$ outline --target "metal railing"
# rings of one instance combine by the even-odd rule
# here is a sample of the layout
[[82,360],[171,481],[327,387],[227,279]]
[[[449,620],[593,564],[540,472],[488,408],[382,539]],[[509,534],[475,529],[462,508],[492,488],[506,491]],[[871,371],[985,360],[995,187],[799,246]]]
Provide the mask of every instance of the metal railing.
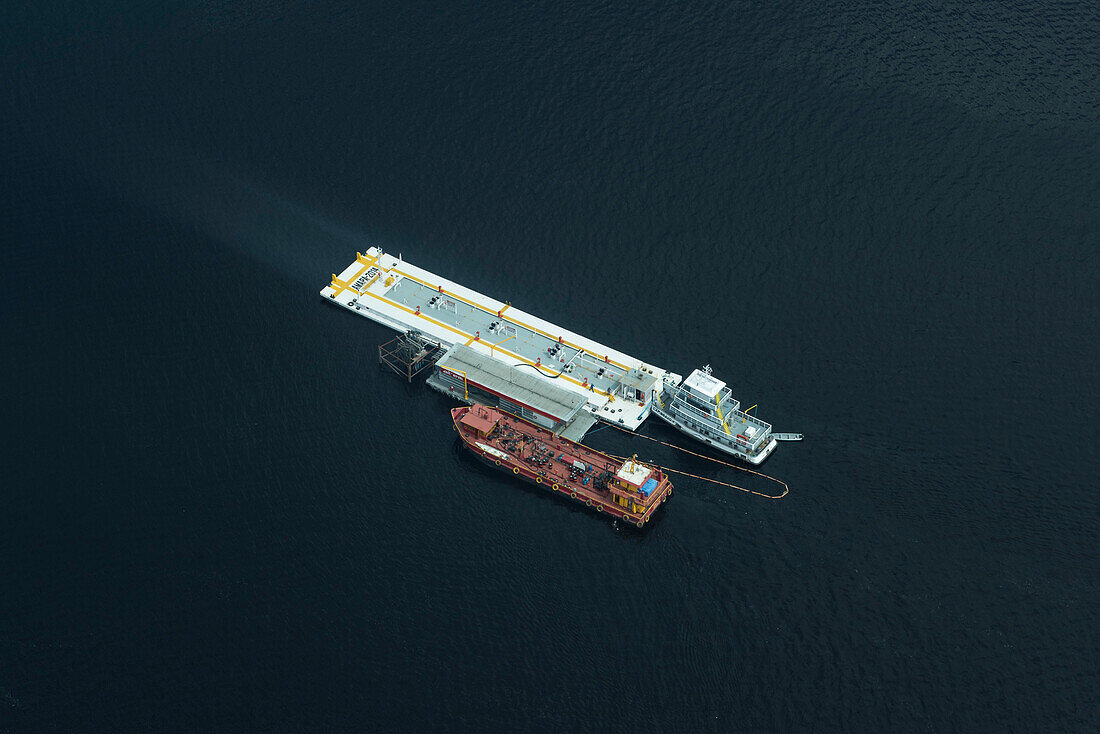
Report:
[[710,421],[714,418],[713,414],[701,410],[687,402],[681,394],[676,394],[669,403],[669,407],[679,409],[679,412]]
[[[732,411],[738,409],[740,404],[739,401],[732,397],[732,392],[727,386],[719,392],[719,398],[717,402],[722,409],[724,414],[727,410]],[[730,402],[731,407],[727,409],[724,405],[727,400]]]
[[679,417],[684,420],[690,428],[704,434],[713,442],[744,450],[749,447],[737,442],[732,435],[726,435],[720,424],[716,421],[716,417],[711,417],[710,420],[701,421],[697,415],[680,409],[680,403],[672,403],[670,407],[674,417]]
[[[711,438],[721,443],[747,451],[755,452],[770,434],[771,425],[750,416],[739,410],[734,410],[724,414],[726,424],[730,427],[731,435],[726,435],[722,426],[715,415],[702,412],[676,396],[673,400],[666,404],[666,411],[701,424],[703,428],[712,430],[716,433]],[[738,441],[735,436],[741,432],[740,427],[745,424],[751,425],[757,428],[754,436],[745,443]]]
[[[754,449],[760,444],[762,440],[770,434],[771,429],[771,425],[755,418],[739,410],[733,410],[726,416],[727,424],[730,425],[731,430],[738,426],[745,425],[751,425],[757,428],[755,434],[750,440],[748,446]],[[743,433],[743,431],[737,431],[737,433]]]

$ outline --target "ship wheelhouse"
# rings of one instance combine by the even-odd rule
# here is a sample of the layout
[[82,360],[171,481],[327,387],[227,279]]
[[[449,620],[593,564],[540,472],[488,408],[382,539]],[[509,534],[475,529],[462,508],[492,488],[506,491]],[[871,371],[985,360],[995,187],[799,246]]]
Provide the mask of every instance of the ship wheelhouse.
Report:
[[667,482],[667,478],[657,469],[637,461],[635,456],[625,461],[618,471],[607,479],[607,487],[612,496],[612,501],[624,508],[635,513],[643,512],[651,503],[652,498],[659,495]]
[[492,433],[499,423],[500,418],[500,414],[495,411],[491,411],[481,405],[475,405],[475,407],[467,412],[462,418],[460,422],[462,426],[472,430],[481,438],[487,438]]

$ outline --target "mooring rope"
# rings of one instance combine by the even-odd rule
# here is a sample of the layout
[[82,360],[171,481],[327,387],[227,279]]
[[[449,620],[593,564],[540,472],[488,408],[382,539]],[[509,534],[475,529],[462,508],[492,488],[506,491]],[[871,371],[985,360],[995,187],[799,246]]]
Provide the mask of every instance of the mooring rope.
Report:
[[[789,486],[783,481],[760,472],[736,465],[686,449],[682,447],[644,435],[628,431],[613,424],[607,423],[611,426],[629,435],[643,438],[692,455],[707,460],[723,465],[730,468],[755,475],[776,483],[783,487],[782,493],[777,495],[771,495],[724,482],[661,466],[663,470],[683,475],[700,480],[732,488],[761,497],[774,500],[784,498],[789,492]],[[623,457],[614,457],[618,460]]]

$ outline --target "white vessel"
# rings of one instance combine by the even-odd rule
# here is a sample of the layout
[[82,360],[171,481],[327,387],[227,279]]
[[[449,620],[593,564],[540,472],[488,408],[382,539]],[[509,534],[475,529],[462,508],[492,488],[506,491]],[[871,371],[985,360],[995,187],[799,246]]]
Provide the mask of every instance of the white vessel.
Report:
[[653,413],[683,432],[705,443],[753,464],[760,464],[771,454],[777,443],[770,424],[761,421],[739,409],[740,405],[724,382],[714,378],[708,365],[701,370],[696,369],[681,383],[669,378],[662,380],[662,389],[652,409]]

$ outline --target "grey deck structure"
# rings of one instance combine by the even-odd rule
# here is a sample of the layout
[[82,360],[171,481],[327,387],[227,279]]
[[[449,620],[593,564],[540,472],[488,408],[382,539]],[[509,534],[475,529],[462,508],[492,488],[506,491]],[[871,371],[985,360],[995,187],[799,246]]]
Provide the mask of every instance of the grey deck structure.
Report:
[[436,320],[472,335],[477,335],[484,345],[500,345],[494,351],[503,359],[507,359],[507,352],[515,353],[533,362],[537,360],[549,371],[566,375],[579,382],[586,379],[588,384],[603,392],[617,392],[626,370],[584,350],[561,344],[556,340],[515,321],[497,316],[446,294],[442,294],[406,277],[392,287],[386,296],[392,300],[413,308],[419,307],[422,313]]
[[474,400],[481,402],[486,399],[511,412],[557,432],[570,429],[568,438],[583,426],[582,434],[596,421],[595,417],[583,409],[586,404],[585,396],[553,384],[552,380],[539,374],[529,366],[512,366],[460,344],[452,347],[436,364],[429,382],[436,389],[468,402]]

